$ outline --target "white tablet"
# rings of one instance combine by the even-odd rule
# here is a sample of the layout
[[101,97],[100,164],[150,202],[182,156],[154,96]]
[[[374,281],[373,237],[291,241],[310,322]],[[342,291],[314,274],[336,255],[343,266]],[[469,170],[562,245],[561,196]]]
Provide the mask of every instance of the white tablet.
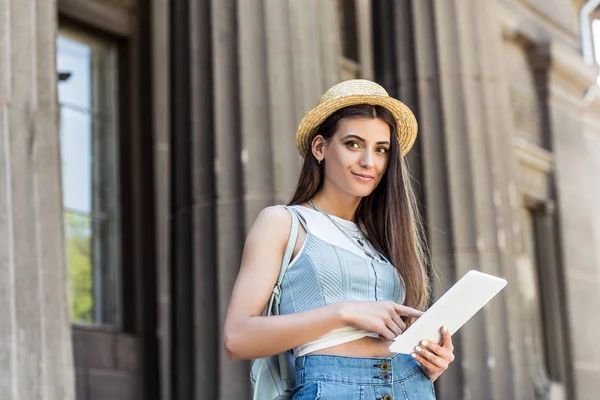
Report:
[[446,326],[452,335],[461,327],[499,292],[506,286],[507,280],[477,271],[472,270],[467,273],[440,298],[402,334],[396,338],[388,349],[393,352],[410,354],[421,340],[425,339],[435,343],[440,343],[441,339],[440,327]]

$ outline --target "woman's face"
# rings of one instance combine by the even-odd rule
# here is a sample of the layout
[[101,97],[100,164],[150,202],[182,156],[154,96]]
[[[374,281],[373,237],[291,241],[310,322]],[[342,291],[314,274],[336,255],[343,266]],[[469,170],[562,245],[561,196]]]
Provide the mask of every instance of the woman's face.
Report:
[[339,122],[337,131],[328,143],[323,143],[322,155],[325,162],[325,178],[326,184],[331,184],[339,190],[351,196],[366,197],[376,188],[385,172],[388,164],[390,149],[390,129],[388,124],[380,119],[360,118],[344,118]]

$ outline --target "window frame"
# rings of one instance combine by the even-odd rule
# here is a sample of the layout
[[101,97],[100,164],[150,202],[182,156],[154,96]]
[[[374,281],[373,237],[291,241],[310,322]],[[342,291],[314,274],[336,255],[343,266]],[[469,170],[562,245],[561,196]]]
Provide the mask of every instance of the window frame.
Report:
[[[119,133],[119,164],[118,169],[120,197],[121,229],[121,270],[119,275],[121,296],[120,326],[101,324],[82,324],[72,323],[72,327],[85,331],[119,332],[132,334],[147,331],[146,324],[155,322],[146,314],[148,307],[155,309],[154,288],[147,288],[150,284],[155,287],[155,267],[151,257],[144,256],[137,248],[153,248],[155,239],[153,205],[153,199],[148,196],[154,196],[151,176],[142,176],[142,171],[153,174],[152,154],[141,155],[141,140],[142,129],[151,136],[151,121],[140,113],[140,108],[151,104],[151,84],[140,84],[141,79],[148,80],[149,76],[142,76],[139,70],[144,66],[140,58],[150,42],[140,40],[141,32],[135,32],[133,28],[136,18],[131,18],[127,29],[118,31],[109,27],[110,20],[106,18],[94,19],[95,13],[91,8],[98,6],[109,8],[115,8],[109,1],[99,0],[97,5],[88,8],[86,4],[78,1],[75,10],[66,11],[73,3],[69,0],[58,0],[58,27],[81,31],[98,37],[116,41],[118,45],[117,68],[119,72],[117,81],[119,105],[118,110],[117,129]],[[148,305],[143,304],[145,300],[152,302]],[[111,15],[112,11],[101,14]],[[75,13],[79,18],[72,18]]]
[[[152,65],[154,40],[151,29],[153,4],[140,0],[57,0],[58,25],[76,28],[99,35],[106,35],[118,40],[118,68],[120,72],[118,79],[119,117],[118,123],[120,164],[119,169],[121,197],[121,248],[122,270],[120,275],[122,302],[120,327],[102,326],[72,325],[74,362],[77,372],[76,382],[77,398],[83,400],[91,398],[91,375],[100,374],[119,378],[105,381],[105,389],[120,393],[129,393],[133,398],[156,399],[160,397],[159,339],[156,334],[158,327],[155,194],[154,139],[152,112],[153,108],[153,77],[158,74]],[[120,377],[134,378],[125,380]]]
[[[553,153],[522,138],[513,138],[517,175],[522,178],[516,183],[522,207],[528,209],[532,216],[535,259],[535,268],[542,329],[543,365],[536,365],[544,368],[549,380],[549,389],[554,392],[570,394],[572,386],[572,377],[567,367],[572,360],[569,347],[568,314],[565,308],[565,287],[560,278],[564,273],[560,255],[560,245],[555,198],[555,177],[553,173],[554,163]],[[522,234],[524,226],[520,221]]]
[[[91,220],[92,232],[97,231],[99,224],[106,222],[109,230],[99,241],[93,240],[95,233],[92,234],[92,278],[93,320],[90,322],[71,320],[72,325],[85,326],[98,326],[118,331],[123,325],[122,316],[123,301],[122,278],[122,248],[121,189],[120,123],[121,117],[119,95],[121,72],[118,66],[120,57],[119,50],[120,44],[117,38],[67,23],[59,25],[57,39],[60,37],[87,45],[92,49],[105,47],[107,57],[100,60],[92,58],[92,63],[104,62],[108,64],[91,69],[90,88],[98,87],[103,91],[99,94],[92,92],[92,100],[89,109],[84,111],[91,117],[91,160],[99,159],[104,165],[94,162],[91,173],[92,197],[92,208],[87,216]],[[104,177],[104,168],[109,163],[107,177],[109,195],[106,201],[99,193],[94,184]],[[70,209],[63,203],[64,216],[68,213],[85,216],[81,210]],[[79,106],[65,102],[59,102],[60,110],[64,107],[76,111]],[[102,202],[106,203],[106,209],[99,211],[95,209],[95,205]],[[98,119],[103,112],[106,119]],[[106,155],[110,155],[110,162],[106,160]],[[99,242],[108,237],[108,242]],[[95,253],[101,253],[101,260]],[[102,249],[97,251],[100,245]]]

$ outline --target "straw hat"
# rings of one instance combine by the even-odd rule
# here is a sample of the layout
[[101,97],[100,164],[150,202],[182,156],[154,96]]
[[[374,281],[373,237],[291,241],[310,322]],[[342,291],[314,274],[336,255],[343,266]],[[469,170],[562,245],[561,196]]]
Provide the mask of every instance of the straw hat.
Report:
[[383,87],[372,81],[361,79],[354,79],[341,82],[331,87],[320,99],[316,107],[309,112],[302,120],[296,132],[296,145],[302,157],[306,157],[309,153],[316,128],[332,114],[338,110],[353,105],[366,104],[383,106],[392,113],[397,122],[398,139],[403,156],[408,153],[415,141],[418,128],[416,118],[409,108],[401,102],[389,96]]

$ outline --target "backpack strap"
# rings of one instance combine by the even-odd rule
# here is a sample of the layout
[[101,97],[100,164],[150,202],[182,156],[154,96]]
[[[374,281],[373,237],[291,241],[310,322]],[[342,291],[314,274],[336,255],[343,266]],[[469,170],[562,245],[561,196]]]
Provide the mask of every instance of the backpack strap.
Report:
[[279,275],[271,296],[267,310],[266,316],[275,315],[279,315],[279,307],[281,295],[281,284],[291,260],[297,239],[298,235],[298,218],[294,211],[286,206],[284,206],[290,213],[292,217],[290,232],[286,249],[283,257]]
[[[290,213],[292,217],[290,232],[285,252],[283,257],[279,275],[270,297],[266,311],[264,315],[268,316],[275,315],[279,315],[279,308],[281,292],[281,284],[292,257],[298,235],[298,217],[294,211],[287,206],[284,206]],[[280,374],[285,391],[291,391],[286,352],[278,354]],[[259,368],[257,374],[257,378],[254,389],[254,400],[257,400],[258,388],[260,381],[262,370],[266,361],[265,358],[261,359]]]
[[295,214],[303,228],[308,234],[310,231],[308,225],[308,224],[302,210],[306,208],[305,207],[297,205],[295,206],[285,206],[291,213]]

